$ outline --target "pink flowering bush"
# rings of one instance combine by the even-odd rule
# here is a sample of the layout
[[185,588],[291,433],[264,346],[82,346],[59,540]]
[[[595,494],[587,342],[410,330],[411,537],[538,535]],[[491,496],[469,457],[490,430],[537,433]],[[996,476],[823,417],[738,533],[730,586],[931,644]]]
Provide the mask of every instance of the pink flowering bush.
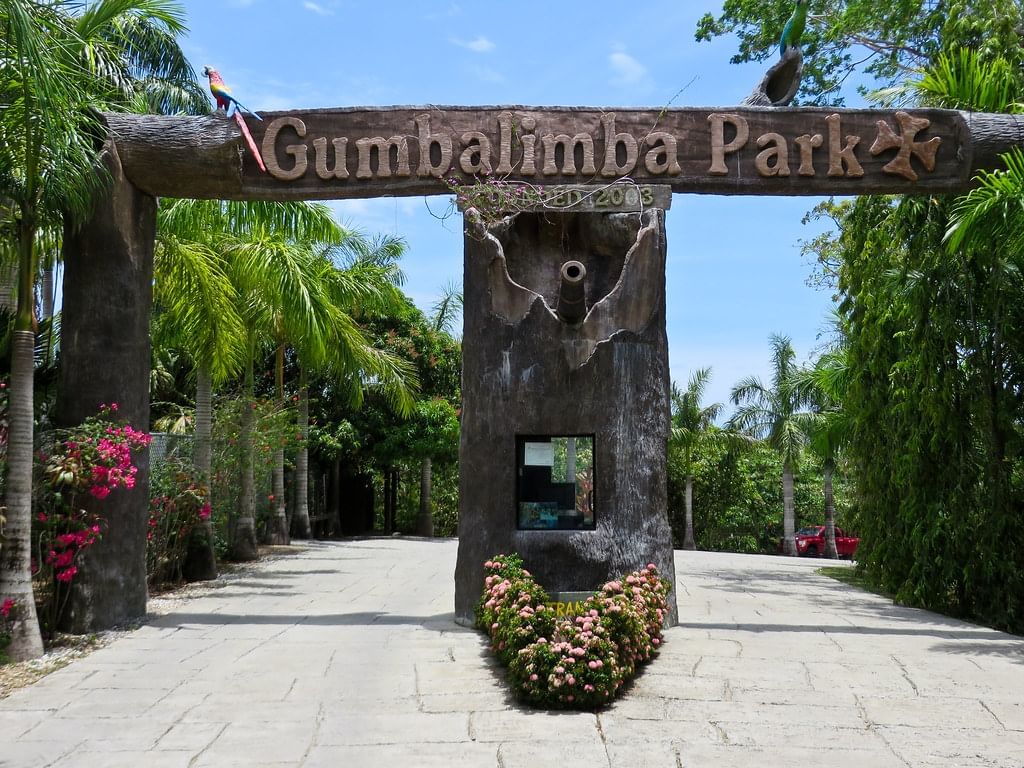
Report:
[[653,659],[663,641],[662,628],[668,606],[667,597],[672,586],[660,577],[654,564],[605,585],[585,602],[580,616],[555,619],[546,595],[523,567],[520,557],[499,555],[486,563],[485,591],[477,610],[477,625],[491,636],[493,651],[509,668],[509,677],[517,696],[538,707],[592,709],[611,701],[623,684],[635,674],[638,665]]
[[58,497],[85,492],[102,501],[116,488],[133,488],[138,470],[132,463],[132,451],[148,446],[151,440],[148,434],[135,430],[129,425],[114,424],[118,407],[117,403],[101,406],[98,416],[88,418],[79,426],[67,432],[55,446],[46,461],[44,472],[49,486]]
[[153,466],[150,479],[151,489],[150,510],[147,532],[147,577],[151,585],[181,582],[191,532],[211,518],[211,508],[208,488],[195,480],[192,465],[173,456]]
[[101,539],[106,524],[99,512],[101,502],[117,489],[134,487],[138,469],[132,462],[132,452],[149,445],[150,436],[117,421],[118,404],[100,405],[99,413],[73,429],[56,432],[50,444],[37,453],[41,477],[38,482],[33,524],[33,575],[39,590],[40,618],[47,633],[53,632],[70,592],[70,585],[78,573],[82,553]]
[[0,601],[0,665],[7,663],[8,661],[6,650],[10,643],[11,637],[11,628],[17,617],[17,602],[10,598]]
[[490,633],[492,641],[492,649],[501,661],[507,665],[515,659],[522,648],[531,643],[538,637],[551,634],[555,621],[554,613],[545,604],[548,599],[544,591],[523,567],[521,558],[516,555],[500,555],[484,564],[489,573],[485,580],[485,592],[477,608],[477,624]]

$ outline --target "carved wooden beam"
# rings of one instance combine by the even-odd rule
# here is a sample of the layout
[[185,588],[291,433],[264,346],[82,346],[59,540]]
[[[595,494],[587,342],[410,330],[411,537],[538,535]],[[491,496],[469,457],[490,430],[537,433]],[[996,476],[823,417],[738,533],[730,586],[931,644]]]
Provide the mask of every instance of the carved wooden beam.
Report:
[[237,126],[219,114],[203,117],[165,117],[110,114],[105,116],[129,180],[153,196],[269,200],[332,199],[441,194],[449,191],[445,179],[493,178],[540,187],[563,184],[606,184],[623,177],[640,184],[669,185],[675,192],[769,195],[853,195],[871,193],[923,194],[966,191],[978,169],[1000,167],[999,155],[1024,144],[1024,116],[935,110],[835,110],[816,108],[713,108],[664,110],[575,107],[422,107],[355,108],[265,113],[263,122],[248,121],[270,173],[262,174],[244,146]]

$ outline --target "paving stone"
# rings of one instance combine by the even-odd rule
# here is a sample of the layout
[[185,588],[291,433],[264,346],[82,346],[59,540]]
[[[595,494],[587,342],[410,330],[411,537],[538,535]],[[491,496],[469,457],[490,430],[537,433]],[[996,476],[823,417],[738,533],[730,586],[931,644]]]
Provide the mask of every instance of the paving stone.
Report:
[[53,741],[61,743],[71,742],[81,744],[88,742],[101,743],[109,747],[110,751],[143,750],[151,748],[166,731],[171,727],[172,723],[153,720],[146,718],[99,718],[95,719],[52,717],[19,736],[18,741],[42,743]]
[[215,766],[232,765],[246,758],[253,764],[272,763],[297,765],[312,745],[317,726],[315,722],[297,723],[254,722],[239,717],[237,722],[230,722],[198,757],[193,766]]
[[5,768],[48,768],[65,756],[76,754],[80,741],[62,741],[52,740],[45,742],[28,742],[20,740],[9,740],[5,737],[0,753],[0,764]]
[[868,718],[877,725],[896,726],[902,725],[920,727],[936,726],[945,723],[961,728],[974,727],[981,731],[993,729],[998,723],[996,717],[977,700],[967,699],[940,699],[920,697],[882,698],[861,697],[860,701]]
[[1018,690],[1015,701],[997,700],[987,697],[981,702],[998,720],[1007,731],[1024,732],[1024,693]]
[[760,768],[768,766],[827,766],[831,768],[907,768],[907,764],[888,751],[851,749],[841,744],[833,745],[826,749],[805,749],[782,745],[766,748],[751,748],[743,746],[719,746],[699,744],[691,745],[684,744],[680,750],[679,768]]
[[[0,734],[4,734],[4,741],[10,743],[16,741],[19,737],[43,723],[48,716],[47,712],[33,711],[20,711],[9,710],[0,712]],[[0,752],[0,759],[2,759],[2,752]]]
[[314,746],[302,765],[304,768],[387,768],[391,766],[415,768],[451,768],[455,766],[471,766],[475,768],[498,768],[496,745],[461,742],[452,743],[392,744],[384,746]]
[[54,764],[52,768],[141,768],[189,768],[193,755],[189,752],[173,752],[129,751],[111,752],[95,744],[76,750]]
[[417,697],[418,706],[421,711],[429,713],[452,712],[471,712],[476,713],[488,711],[504,711],[513,709],[515,705],[514,699],[503,691],[498,690],[487,693],[459,693],[421,696]]
[[549,740],[561,739],[583,742],[599,737],[596,715],[587,712],[514,710],[505,712],[476,712],[472,714],[470,723],[472,739],[481,742],[504,742],[527,741],[537,738]]
[[156,751],[185,751],[192,755],[200,753],[212,744],[214,740],[220,736],[227,727],[227,722],[179,722],[166,731],[153,746]]
[[466,713],[407,713],[370,715],[362,714],[338,714],[326,713],[317,733],[316,744],[320,746],[340,746],[414,744],[440,742],[462,742],[470,740],[469,721],[470,715]]
[[576,741],[571,736],[561,740],[555,732],[529,741],[512,741],[499,744],[498,755],[499,765],[503,768],[563,768],[567,766],[588,766],[601,767],[609,765],[608,755],[604,746],[596,736],[590,741]]

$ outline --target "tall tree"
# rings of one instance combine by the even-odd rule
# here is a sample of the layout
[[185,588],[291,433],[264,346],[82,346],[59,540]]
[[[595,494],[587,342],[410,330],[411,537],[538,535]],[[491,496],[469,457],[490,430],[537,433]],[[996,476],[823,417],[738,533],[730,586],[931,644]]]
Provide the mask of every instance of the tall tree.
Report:
[[357,233],[350,233],[320,254],[322,272],[334,311],[327,320],[327,343],[310,343],[309,337],[295,336],[286,329],[282,336],[295,351],[299,369],[297,423],[300,438],[296,460],[296,505],[292,517],[291,531],[299,538],[307,538],[311,535],[308,504],[309,428],[309,398],[308,375],[311,370],[327,371],[338,380],[337,391],[346,393],[351,404],[359,406],[367,389],[379,390],[387,404],[403,416],[411,412],[414,392],[418,384],[413,368],[397,357],[374,347],[355,318],[386,316],[400,310],[405,299],[398,287],[404,278],[397,264],[406,249],[403,240],[387,236],[369,239]]
[[239,439],[241,462],[238,505],[233,527],[231,546],[233,557],[244,561],[257,558],[252,440],[255,374],[254,367],[261,347],[273,338],[275,312],[280,311],[293,325],[296,334],[312,345],[324,343],[328,315],[333,311],[322,277],[321,266],[315,257],[311,244],[292,241],[275,232],[255,231],[243,240],[225,241],[223,247],[231,275],[241,298],[243,324],[245,331],[243,397],[244,401]]
[[824,353],[812,367],[800,369],[796,374],[797,388],[804,392],[812,410],[808,413],[800,415],[811,452],[821,461],[826,534],[825,539],[825,556],[832,559],[838,558],[835,537],[835,507],[833,479],[840,453],[849,433],[850,425],[842,404],[849,377],[846,350],[841,345]]
[[33,413],[34,281],[38,266],[37,233],[43,224],[82,218],[88,213],[93,195],[104,185],[103,175],[97,171],[95,137],[102,135],[95,110],[121,108],[139,101],[139,80],[149,76],[182,85],[181,94],[196,80],[174,40],[184,27],[177,5],[163,0],[98,0],[87,5],[33,0],[3,0],[0,4],[0,121],[0,195],[10,203],[10,236],[16,244],[18,292],[12,359],[7,497],[8,517],[0,565],[0,592],[18,601],[20,609],[10,652],[16,659],[38,655],[42,650],[31,592],[28,543],[30,526]]
[[685,477],[685,529],[683,549],[696,550],[693,529],[693,497],[694,463],[700,450],[721,438],[715,429],[715,422],[720,416],[724,406],[720,403],[702,406],[704,392],[711,375],[711,368],[697,369],[691,376],[685,391],[681,391],[673,384],[671,395],[672,414],[669,446],[681,452]]
[[772,354],[772,383],[768,387],[756,377],[748,377],[735,385],[731,393],[731,401],[738,408],[729,421],[729,426],[737,431],[766,441],[779,455],[783,462],[782,478],[784,513],[783,522],[785,555],[796,555],[795,536],[794,471],[806,440],[801,416],[808,403],[806,394],[801,391],[796,378],[795,354],[789,337],[775,334],[770,339]]
[[[983,175],[978,189],[958,202],[947,198],[859,199],[843,219],[839,289],[849,347],[850,382],[843,403],[851,421],[849,455],[859,494],[858,525],[863,538],[858,554],[870,578],[908,603],[968,616],[1010,629],[1024,627],[1024,584],[1019,511],[1024,504],[1017,481],[1024,456],[1020,428],[1024,365],[1021,262],[1013,221],[1022,204],[1013,191],[1019,163],[1010,156],[1008,171]],[[1022,101],[1015,68],[958,50],[937,60],[914,85],[920,85],[919,103],[996,111]]]
[[[984,60],[1005,57],[1019,74],[1024,66],[1024,49],[1021,45],[1021,31],[1024,27],[1024,10],[1018,0],[900,0],[883,4],[868,0],[810,0],[808,24],[803,36],[804,74],[799,95],[804,102],[842,103],[841,89],[851,75],[863,72],[882,85],[892,85],[915,71],[932,64],[940,53],[960,47],[977,50]],[[762,61],[778,54],[779,37],[794,4],[792,0],[724,0],[719,14],[706,13],[697,24],[696,40],[709,40],[718,36],[734,34],[740,45],[731,62]]]

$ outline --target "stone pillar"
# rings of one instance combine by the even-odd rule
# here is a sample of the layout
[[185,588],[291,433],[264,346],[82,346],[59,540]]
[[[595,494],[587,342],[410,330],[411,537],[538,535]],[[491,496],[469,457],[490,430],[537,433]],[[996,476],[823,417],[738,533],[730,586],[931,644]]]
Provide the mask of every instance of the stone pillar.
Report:
[[[651,208],[632,213],[521,213],[485,230],[467,214],[463,356],[463,405],[460,456],[460,511],[455,613],[459,623],[469,624],[483,587],[483,562],[495,554],[517,552],[547,591],[592,591],[604,582],[653,562],[666,577],[674,580],[673,552],[666,508],[666,448],[669,426],[669,373],[665,315],[665,237],[663,209]],[[594,435],[594,530],[518,530],[517,525],[516,435]],[[586,270],[587,313],[580,323],[566,323],[556,313],[562,264],[570,260],[580,261]],[[674,594],[667,625],[676,622]]]
[[[66,227],[63,244],[65,265],[60,384],[58,407],[59,425],[71,426],[96,413],[100,404],[118,402],[119,414],[139,430],[149,430],[149,383],[151,360],[149,333],[156,212],[156,200],[133,186],[123,175],[116,150],[108,143],[104,161],[111,178],[107,192],[98,195],[92,217],[78,228]],[[108,524],[102,540],[84,553],[64,622],[73,633],[101,630],[145,615],[147,595],[146,564],[146,534],[148,515],[149,467],[148,450],[134,454],[139,471],[134,489],[118,489],[101,503],[89,498]]]

